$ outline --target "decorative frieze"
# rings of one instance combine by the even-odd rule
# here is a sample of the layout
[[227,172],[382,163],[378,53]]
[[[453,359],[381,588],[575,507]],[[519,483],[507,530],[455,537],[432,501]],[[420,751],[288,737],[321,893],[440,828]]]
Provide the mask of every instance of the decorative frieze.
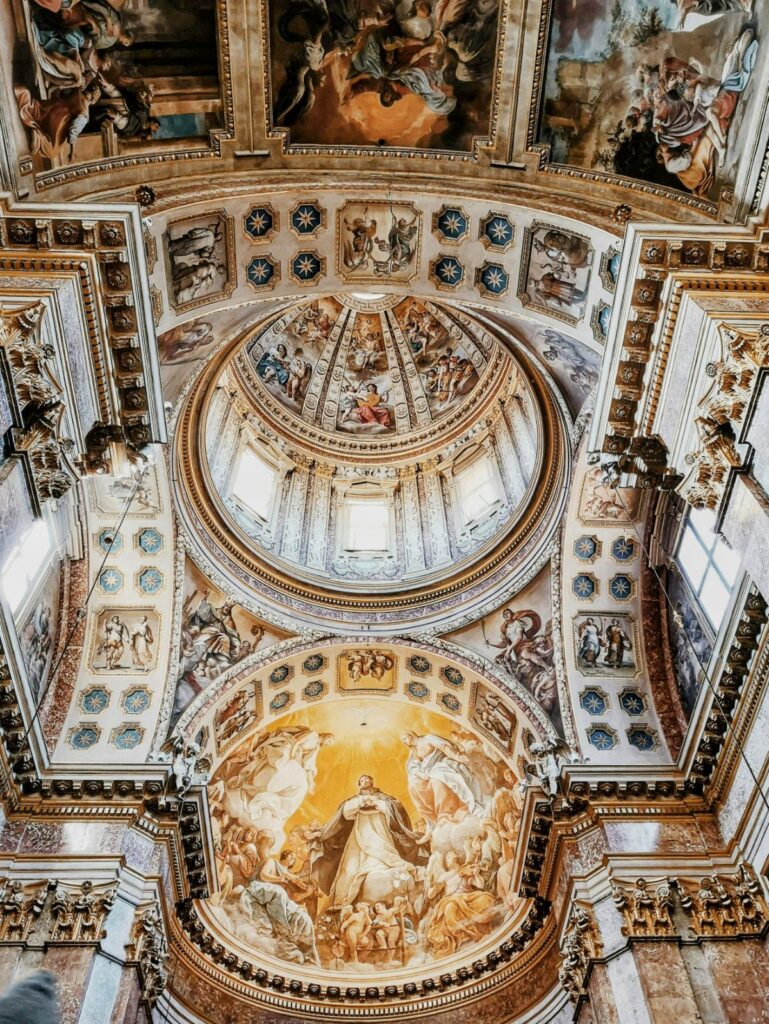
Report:
[[25,943],[40,917],[48,895],[48,888],[47,884],[40,888],[27,893],[21,881],[17,879],[8,879],[3,882],[0,891],[0,942],[12,942]]
[[53,880],[26,886],[19,879],[8,879],[1,883],[0,894],[0,943],[26,943],[31,940],[63,944],[96,944],[104,937],[104,923],[116,899],[117,885],[95,888],[91,880],[85,880],[79,887]]

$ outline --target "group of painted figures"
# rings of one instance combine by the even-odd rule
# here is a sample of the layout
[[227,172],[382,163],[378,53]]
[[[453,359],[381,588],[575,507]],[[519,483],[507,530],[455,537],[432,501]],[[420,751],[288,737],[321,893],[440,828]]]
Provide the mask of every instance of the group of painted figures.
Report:
[[218,770],[210,790],[215,822],[220,893],[214,898],[217,913],[240,938],[281,959],[339,970],[358,964],[382,968],[439,959],[491,934],[519,905],[511,884],[514,843],[517,837],[521,797],[517,777],[473,735],[457,728],[449,737],[409,732],[402,734],[403,765],[409,796],[418,816],[413,822],[402,802],[378,788],[370,773],[359,776],[356,792],[344,798],[326,823],[312,820],[288,828],[289,821],[319,784],[333,785],[331,777],[318,778],[317,754],[335,743],[335,735],[297,726],[258,733],[234,752]]
[[332,80],[338,105],[342,107],[356,97],[371,93],[386,110],[408,95],[419,97],[434,115],[449,116],[457,106],[457,94],[461,85],[492,77],[498,13],[496,0],[376,0],[351,0],[297,0],[282,6],[277,22],[278,37],[294,46],[274,106],[274,123],[290,127],[303,119],[314,106],[318,88]]
[[[740,98],[747,86],[757,58],[758,43],[751,28],[746,28],[739,36],[720,69],[714,75],[697,59],[684,60],[672,55],[666,56],[659,65],[641,64],[636,71],[636,82],[625,117],[610,135],[608,155],[614,170],[621,174],[637,175],[637,162],[642,151],[651,150],[655,159],[680,186],[698,196],[707,197],[712,189],[717,170],[726,154],[729,125]],[[749,13],[750,0],[726,0],[720,3],[709,0],[705,3],[688,2],[681,13],[720,13],[727,10],[739,10]]]
[[133,42],[121,12],[107,0],[31,0],[29,7],[32,62],[36,79],[35,95],[27,86],[18,85],[15,90],[21,118],[31,134],[33,151],[53,161],[62,155],[71,160],[78,139],[84,131],[97,131],[110,124],[119,138],[149,139],[160,125],[151,113],[152,87],[139,74],[128,58],[127,49]]

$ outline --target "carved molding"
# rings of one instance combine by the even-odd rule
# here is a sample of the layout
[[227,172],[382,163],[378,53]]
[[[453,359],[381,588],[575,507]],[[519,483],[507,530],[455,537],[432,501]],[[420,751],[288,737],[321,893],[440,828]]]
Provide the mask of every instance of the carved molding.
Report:
[[[676,238],[637,235],[625,247],[628,254],[633,246],[637,252],[627,283],[629,304],[618,324],[621,332],[614,340],[613,380],[607,383],[602,410],[596,418],[597,437],[594,433],[591,444],[605,454],[619,459],[619,468],[640,486],[675,486],[679,467],[668,466],[668,450],[654,431],[662,380],[666,371],[674,330],[686,295],[702,295],[706,304],[714,295],[744,295],[748,300],[769,291],[769,246],[764,232],[752,235],[738,229],[722,229],[713,237],[686,236],[683,231]],[[726,409],[734,410],[740,401],[738,391],[745,385],[745,362],[753,357],[738,344],[729,358],[741,365],[734,381],[727,370],[716,364],[711,372],[725,388],[725,401],[714,401],[711,411],[702,414],[721,426]],[[707,423],[702,424],[703,443],[710,446],[716,465],[728,464],[732,454],[722,439],[725,432]],[[696,489],[694,493],[705,504],[705,495]],[[754,340],[756,354],[763,348]],[[695,488],[704,486],[700,481],[694,481]]]
[[713,383],[698,405],[700,413],[695,419],[700,443],[697,450],[686,455],[685,462],[693,468],[677,489],[684,499],[695,508],[717,509],[723,497],[730,471],[741,466],[743,460],[735,445],[760,376],[758,371],[769,368],[769,325],[764,325],[756,332],[735,331],[724,323],[718,326],[722,349],[722,358],[706,365],[706,373]]
[[74,442],[62,433],[64,416],[63,391],[53,374],[50,363],[54,351],[40,340],[40,330],[45,312],[43,303],[36,303],[11,312],[0,308],[0,348],[10,384],[10,401],[13,424],[10,433],[10,454],[23,460],[30,484],[33,506],[38,513],[47,500],[61,498],[75,482],[76,472],[68,457],[74,450]]
[[116,897],[117,885],[95,888],[91,880],[85,880],[78,888],[52,879],[26,887],[19,879],[3,880],[0,890],[0,943],[27,943],[33,935],[37,941],[79,944],[98,943],[104,936],[104,923]]
[[[137,224],[125,213],[114,214],[103,207],[81,211],[77,206],[59,207],[52,216],[40,217],[41,208],[27,205],[8,206],[0,200],[0,294],[11,294],[11,286],[6,290],[3,278],[16,279],[21,272],[32,280],[38,275],[73,279],[82,307],[82,319],[86,332],[87,357],[92,361],[99,420],[80,424],[85,440],[85,450],[78,453],[86,470],[104,470],[104,454],[110,441],[124,440],[136,448],[166,439],[165,421],[160,394],[159,370],[152,345],[154,341],[151,300],[143,285],[144,241]],[[42,350],[24,352],[16,370],[22,392],[40,396],[39,379]],[[74,364],[71,371],[77,387],[87,387],[86,382],[77,379],[83,372]],[[68,360],[68,344],[62,342],[59,357]],[[76,416],[76,401],[67,399],[68,411]],[[41,281],[35,288],[49,287]],[[64,387],[56,385],[57,395]]]

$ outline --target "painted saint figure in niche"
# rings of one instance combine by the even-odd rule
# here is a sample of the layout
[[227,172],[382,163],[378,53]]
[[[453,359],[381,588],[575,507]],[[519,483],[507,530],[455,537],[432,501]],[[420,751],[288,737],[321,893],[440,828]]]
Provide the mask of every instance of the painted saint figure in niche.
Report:
[[579,646],[579,656],[586,665],[592,666],[596,665],[602,649],[606,646],[602,630],[592,617],[588,617],[578,628]]
[[125,623],[120,618],[118,614],[110,616],[104,627],[104,637],[97,650],[97,654],[104,654],[107,670],[113,670],[121,667],[121,659],[126,648],[130,643],[130,633]]
[[153,660],[152,647],[154,636],[147,615],[143,615],[138,623],[131,628],[131,655],[133,664],[137,667],[143,668],[149,665]]

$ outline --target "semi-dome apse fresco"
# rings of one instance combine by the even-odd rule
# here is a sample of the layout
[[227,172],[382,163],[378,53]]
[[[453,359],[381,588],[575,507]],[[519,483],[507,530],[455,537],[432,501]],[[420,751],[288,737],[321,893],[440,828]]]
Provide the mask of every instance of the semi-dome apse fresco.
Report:
[[[299,710],[258,731],[230,752],[216,772],[209,793],[220,846],[218,865],[220,891],[211,901],[213,919],[258,961],[280,961],[310,972],[329,971],[367,975],[431,968],[450,958],[469,960],[519,917],[524,903],[511,888],[512,859],[519,826],[521,797],[517,775],[488,741],[447,715],[400,700],[355,696]],[[362,686],[388,686],[395,656],[385,651],[359,650],[340,655],[339,670]],[[512,727],[505,712],[497,711],[500,730]]]

